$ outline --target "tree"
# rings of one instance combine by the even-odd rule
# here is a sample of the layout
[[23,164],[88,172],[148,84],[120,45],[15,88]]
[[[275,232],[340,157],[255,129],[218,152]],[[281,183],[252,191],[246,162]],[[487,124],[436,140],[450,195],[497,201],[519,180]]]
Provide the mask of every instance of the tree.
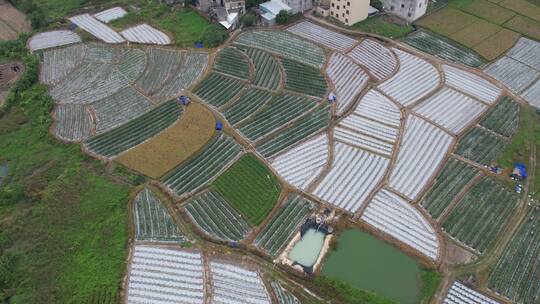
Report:
[[228,37],[229,36],[228,32],[219,25],[215,24],[213,24],[206,29],[203,34],[202,39],[203,42],[206,47],[214,47],[218,46],[225,41]]
[[290,15],[287,11],[283,10],[281,10],[276,16],[276,23],[281,25],[289,22],[291,16]]
[[246,14],[240,18],[240,22],[243,23],[241,24],[247,27],[252,26],[255,22],[255,15],[252,13],[248,13]]
[[384,10],[383,9],[383,5],[381,1],[379,0],[371,0],[370,5],[371,6],[379,10],[380,11]]

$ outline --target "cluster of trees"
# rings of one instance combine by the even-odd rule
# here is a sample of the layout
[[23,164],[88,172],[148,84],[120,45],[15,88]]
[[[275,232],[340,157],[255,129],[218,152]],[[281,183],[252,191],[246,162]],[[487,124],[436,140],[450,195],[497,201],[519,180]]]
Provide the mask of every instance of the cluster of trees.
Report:
[[49,25],[52,21],[43,8],[43,5],[40,5],[38,1],[34,0],[8,0],[10,3],[27,15],[28,19],[31,23],[33,29],[38,29],[43,28]]

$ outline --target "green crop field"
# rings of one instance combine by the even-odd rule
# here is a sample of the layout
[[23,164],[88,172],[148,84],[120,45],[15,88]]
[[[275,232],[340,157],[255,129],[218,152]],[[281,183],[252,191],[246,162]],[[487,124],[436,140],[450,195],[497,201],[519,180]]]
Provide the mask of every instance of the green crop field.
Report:
[[282,63],[286,74],[286,89],[299,93],[305,94],[318,97],[322,97],[326,94],[327,88],[326,80],[319,69],[313,67],[302,63],[287,59],[282,59]]
[[455,153],[459,155],[483,165],[491,165],[502,153],[506,149],[507,145],[503,138],[501,138],[493,134],[478,127],[475,127],[467,133],[460,139]]
[[233,47],[228,47],[219,52],[216,58],[214,65],[214,70],[220,72],[234,76],[244,79],[249,79],[249,64],[246,56],[242,52],[237,49]]
[[221,107],[230,101],[244,88],[245,84],[243,81],[216,73],[212,73],[202,81],[194,92],[200,98],[205,102],[216,107]]
[[518,129],[520,108],[518,104],[509,97],[504,97],[498,104],[489,111],[485,117],[481,120],[480,125],[497,133],[507,137],[512,137]]
[[212,185],[220,194],[248,219],[251,224],[256,225],[260,224],[270,212],[276,203],[281,191],[281,186],[277,179],[267,167],[255,156],[251,154],[247,154],[241,158],[230,168],[222,175],[216,179]]

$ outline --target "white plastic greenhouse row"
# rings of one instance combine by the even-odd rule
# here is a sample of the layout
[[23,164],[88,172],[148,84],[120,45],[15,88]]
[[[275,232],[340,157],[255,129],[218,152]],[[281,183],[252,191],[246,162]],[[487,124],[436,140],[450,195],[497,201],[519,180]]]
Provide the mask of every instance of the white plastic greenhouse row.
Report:
[[105,23],[109,23],[109,22],[122,17],[126,15],[128,13],[121,7],[115,7],[108,9],[95,14],[93,16],[100,21]]
[[374,40],[369,39],[365,39],[356,47],[350,52],[347,54],[356,62],[364,67],[375,77],[379,80],[386,78],[392,74],[397,67],[397,63],[396,58],[392,51]]
[[337,142],[334,147],[334,160],[332,168],[316,188],[313,194],[326,201],[338,207],[354,213],[364,204],[369,194],[373,191],[384,175],[389,165],[389,159]]
[[540,43],[534,40],[525,37],[521,37],[511,50],[507,54],[507,56],[519,61],[533,68],[538,71],[540,71],[540,60],[539,62],[540,54]]
[[166,45],[171,43],[170,38],[164,33],[156,29],[145,23],[126,29],[119,33],[128,41],[137,43],[148,44]]
[[494,103],[501,94],[502,90],[484,78],[461,69],[443,64],[442,68],[444,73],[446,84],[451,86],[456,89],[472,96],[480,100],[489,104]]
[[52,85],[57,83],[66,77],[70,73],[80,64],[81,64],[85,56],[87,48],[85,44],[75,44],[77,45],[68,46],[64,48],[58,48],[44,51],[42,65],[40,71],[40,82],[48,85]]
[[449,290],[447,295],[443,303],[446,304],[498,304],[500,303],[468,287],[457,281],[455,281],[452,286]]
[[388,80],[379,85],[379,89],[397,102],[404,106],[409,106],[436,89],[440,82],[440,76],[438,70],[430,63],[425,60],[398,49],[393,49],[400,61],[400,67],[398,72]]
[[309,186],[321,172],[328,160],[328,154],[329,150],[328,145],[328,139],[325,133],[298,145],[278,156],[271,162],[272,167],[277,171],[280,176],[284,178],[287,182],[300,189],[306,190]]
[[329,60],[329,63],[326,72],[331,81],[334,83],[337,100],[337,114],[340,115],[344,113],[355,100],[356,95],[366,86],[369,78],[367,74],[349,58],[339,53],[333,53]]
[[101,22],[92,16],[88,14],[82,14],[69,18],[70,21],[78,26],[82,29],[88,32],[97,38],[107,43],[121,43],[125,41],[123,37],[111,28],[105,24]]
[[93,125],[93,122],[89,113],[84,105],[74,104],[73,105],[67,104],[65,105],[56,105],[54,113],[56,122],[54,129],[54,134],[59,138],[66,141],[80,141],[89,137],[91,133]]
[[492,63],[484,69],[484,72],[501,82],[514,92],[519,94],[538,78],[539,71],[519,61],[507,56],[504,56]]
[[223,303],[270,304],[270,299],[267,291],[258,273],[229,264],[212,261],[210,267],[213,283],[212,297],[213,303]]
[[393,143],[395,142],[397,138],[399,133],[397,128],[391,127],[373,120],[357,115],[353,113],[354,114],[349,115],[339,123],[339,126],[347,127],[354,131],[359,133],[363,133],[375,138]]
[[39,50],[57,47],[71,44],[78,43],[82,41],[79,35],[71,31],[65,30],[58,30],[54,31],[51,31],[39,33],[31,37],[28,43],[28,47],[32,53],[33,52]]
[[354,39],[349,37],[338,32],[333,31],[315,24],[309,21],[303,21],[288,28],[287,27],[287,31],[307,39],[323,45],[332,49],[340,51],[345,51],[353,46],[358,42]]
[[170,49],[152,48],[148,48],[146,52],[147,54],[147,68],[137,81],[137,86],[142,90],[148,94],[152,94],[164,84],[169,79],[170,79],[186,59],[188,53]]
[[390,176],[389,185],[394,189],[406,196],[412,200],[416,199],[424,187],[435,174],[437,169],[444,159],[446,154],[449,150],[453,140],[452,136],[422,119],[415,116],[410,115],[407,121],[403,137],[398,154],[397,161]]
[[414,209],[409,203],[398,196],[383,188],[377,193],[373,199],[368,205],[361,218],[372,226],[388,234],[406,244],[416,249],[430,258],[436,261],[438,254],[439,245],[436,232],[418,210]]
[[334,130],[334,135],[335,139],[348,144],[373,152],[381,154],[387,157],[391,156],[394,148],[394,144],[389,143],[373,137],[360,133],[356,132],[337,126]]
[[456,135],[471,125],[487,108],[485,105],[453,89],[445,87],[429,98],[414,108],[414,111],[449,130]]
[[399,108],[390,100],[378,91],[374,89],[370,89],[362,98],[353,113],[355,114],[363,116],[396,128],[400,128],[401,118],[401,113]]

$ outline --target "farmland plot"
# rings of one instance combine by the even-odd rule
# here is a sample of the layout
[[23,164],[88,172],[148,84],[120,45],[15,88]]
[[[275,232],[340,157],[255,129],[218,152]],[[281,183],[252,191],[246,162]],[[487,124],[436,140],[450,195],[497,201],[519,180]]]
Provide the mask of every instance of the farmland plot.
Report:
[[176,303],[203,304],[205,299],[204,292],[204,286],[205,282],[203,268],[202,257],[200,253],[168,248],[162,248],[155,246],[148,246],[136,244],[133,251],[133,256],[128,276],[127,299],[127,303],[131,304],[140,303]]
[[472,289],[468,287],[457,281],[455,281],[452,285],[447,294],[444,300],[443,304],[467,304],[471,303],[492,304],[499,304],[499,302],[495,301]]
[[337,114],[340,115],[344,113],[351,105],[355,100],[355,98],[367,84],[369,77],[366,73],[349,58],[339,53],[333,53],[329,60],[329,64],[326,70],[327,75],[334,84],[335,88],[335,93],[337,97]]
[[[73,103],[73,101],[80,101],[80,97],[77,93],[83,90],[88,90],[95,86],[104,85],[105,80],[110,78],[113,73],[113,66],[109,64],[102,64],[88,63],[82,63],[82,65],[69,74],[69,78],[57,84],[49,90],[49,94],[58,102],[68,103]],[[122,86],[127,86],[127,81],[122,77],[122,82],[118,85],[121,89]],[[114,73],[118,77],[122,76],[118,73]],[[78,103],[84,103],[84,101]]]
[[54,134],[59,138],[66,141],[80,141],[88,138],[91,134],[93,126],[93,122],[89,113],[85,106],[76,104],[65,104],[67,105],[59,104],[61,105],[56,105],[54,113],[55,117]]
[[353,113],[387,125],[395,128],[399,128],[401,123],[401,112],[397,105],[390,100],[375,89],[371,89],[363,96]]
[[272,137],[259,142],[256,148],[259,153],[266,157],[271,157],[307,138],[323,129],[328,127],[330,120],[330,104],[324,104],[318,107],[317,109],[294,122],[287,128],[279,132]]
[[378,81],[386,78],[393,74],[394,70],[397,68],[398,64],[396,55],[389,49],[374,40],[369,39],[365,39],[356,47],[350,52],[348,54],[354,61],[367,69]]
[[506,55],[507,56],[519,61],[533,68],[538,71],[540,71],[540,63],[537,58],[540,58],[540,43],[531,39],[521,37],[515,45]]
[[454,238],[480,253],[483,253],[497,237],[499,232],[504,228],[517,207],[518,197],[513,193],[490,178],[484,177],[480,182],[471,188],[443,222],[443,229]]
[[231,207],[227,201],[217,192],[211,190],[195,196],[184,208],[193,222],[204,232],[211,237],[224,241],[239,241],[245,238],[249,233],[251,228],[235,209]]
[[108,26],[94,18],[94,17],[88,14],[82,14],[69,18],[70,21],[75,24],[82,29],[88,32],[97,38],[107,43],[121,43],[125,41],[124,38]]
[[254,48],[245,48],[244,50],[248,56],[249,56],[255,67],[255,75],[252,81],[254,85],[272,90],[276,90],[279,88],[281,80],[281,73],[279,65],[277,61],[273,58],[271,54]]
[[420,29],[403,38],[402,41],[411,46],[419,50],[446,60],[474,67],[479,67],[485,62],[479,55],[474,52],[463,47],[458,44],[454,43],[450,40],[442,37],[426,30]]
[[398,72],[388,80],[379,85],[379,89],[397,102],[404,106],[409,106],[436,89],[440,82],[440,76],[436,68],[430,63],[420,58],[405,52],[398,49],[393,49],[399,58],[400,66]]
[[71,31],[63,30],[57,30],[55,31],[51,31],[39,33],[31,37],[28,42],[28,47],[31,52],[34,52],[40,50],[68,45],[82,42],[80,36],[76,33]]
[[307,98],[294,95],[280,94],[267,104],[269,105],[262,109],[251,117],[250,121],[242,125],[239,129],[240,132],[251,141],[255,141],[269,134],[278,128],[282,127],[308,112],[312,109],[317,106],[316,102]]
[[144,51],[137,49],[127,49],[123,51],[123,56],[118,66],[118,70],[121,74],[127,78],[130,83],[135,82],[145,69],[146,63],[146,55]]
[[510,89],[517,93],[519,93],[531,84],[538,76],[540,72],[521,62],[509,57],[504,56],[488,66],[484,70],[485,73],[500,81]]
[[446,84],[460,91],[470,95],[488,104],[493,104],[501,94],[502,90],[484,78],[474,74],[458,68],[446,65],[442,65]]
[[349,37],[338,32],[333,31],[326,28],[313,23],[309,21],[303,21],[288,28],[287,27],[287,31],[312,41],[323,45],[329,48],[343,52],[352,47],[358,42],[354,39]]
[[519,114],[520,108],[518,104],[510,98],[505,96],[496,106],[492,108],[484,118],[480,121],[480,125],[497,133],[507,137],[512,137],[518,129],[519,121]]
[[244,88],[245,84],[244,82],[237,79],[228,77],[215,73],[211,73],[197,88],[197,89],[193,92],[205,102],[216,107],[220,107],[224,105],[232,99]]
[[488,166],[492,164],[505,149],[507,144],[503,139],[478,127],[476,127],[471,130],[463,137],[460,139],[455,153],[480,164]]
[[421,202],[422,207],[428,211],[433,218],[438,218],[457,196],[464,190],[466,186],[479,172],[473,167],[454,158],[450,158],[437,178],[435,183],[426,196]]
[[374,197],[362,214],[361,219],[370,225],[400,241],[420,252],[433,260],[438,260],[439,245],[437,233],[428,221],[424,218],[422,214],[406,201],[395,194],[385,189],[381,189]]
[[382,178],[390,163],[389,159],[357,149],[342,143],[337,142],[334,147],[334,161],[331,169],[314,191],[313,194],[330,203],[338,207],[353,213],[360,209],[365,202],[368,196],[375,188]]
[[95,18],[102,22],[107,23],[116,19],[118,19],[126,15],[128,13],[121,7],[114,7],[97,13],[93,15]]
[[309,216],[315,206],[315,204],[295,193],[288,196],[286,203],[258,235],[254,242],[254,244],[273,257],[277,256],[291,240],[294,235]]
[[237,266],[217,261],[210,261],[210,267],[212,278],[212,303],[217,304],[239,303],[252,304],[271,304],[270,298],[260,275],[256,272]]
[[77,45],[68,46],[64,48],[58,48],[44,51],[43,56],[42,65],[40,71],[40,82],[48,85],[52,85],[57,83],[63,79],[82,63],[84,57],[86,52],[86,46],[83,44],[75,44]]
[[537,81],[528,88],[523,92],[522,92],[521,96],[526,100],[533,106],[537,108],[540,108],[540,81],[537,80]]
[[272,166],[281,177],[293,186],[305,191],[311,183],[319,176],[328,160],[329,154],[328,139],[326,134],[321,134],[292,148],[277,156],[271,163]]
[[538,278],[540,274],[540,264],[537,259],[540,255],[540,211],[536,209],[531,209],[527,215],[526,219],[521,225],[519,229],[512,239],[505,250],[501,258],[490,275],[488,282],[488,288],[510,299],[516,303],[539,303],[540,299],[540,282]]
[[170,101],[136,118],[121,126],[90,139],[85,142],[85,146],[89,151],[107,158],[113,157],[143,142],[167,128],[179,118],[183,110],[176,101]]
[[233,207],[244,215],[251,224],[258,225],[262,222],[271,211],[278,200],[281,190],[281,186],[278,180],[268,168],[257,157],[252,154],[247,154],[241,158],[232,166],[214,181],[212,187],[218,191]]
[[[97,79],[81,88],[73,88],[77,91],[66,92],[68,91],[61,92],[58,86],[53,88],[51,92],[56,100],[61,103],[84,104],[88,104],[107,97],[130,85],[130,80],[117,70],[114,68],[108,72],[103,78]],[[99,72],[106,73],[107,69],[103,69]],[[69,83],[70,82],[67,78],[65,82]]]
[[177,73],[173,77],[169,78],[158,92],[153,95],[160,100],[166,100],[177,96],[194,83],[203,73],[208,63],[208,54],[200,53],[188,53],[183,56],[185,56],[185,60],[180,68],[176,72],[172,71],[170,73]]
[[326,94],[327,88],[326,80],[319,69],[310,66],[302,63],[284,58],[282,61],[286,76],[285,88],[291,91],[317,97],[322,97]]
[[208,183],[219,173],[231,163],[241,152],[242,147],[231,138],[225,135],[221,135],[209,143],[206,147],[190,160],[178,166],[165,176],[162,181],[168,188],[179,196],[188,193],[196,191]]
[[136,197],[134,203],[133,215],[134,217],[135,235],[136,239],[141,241],[164,242],[181,242],[185,239],[178,227],[167,210],[163,205],[161,201],[156,197],[154,193],[147,188],[144,188]]
[[299,38],[289,33],[282,31],[248,31],[240,34],[234,43],[264,50],[278,54],[286,58],[289,58],[319,68],[321,68],[326,61],[323,49],[312,43]]
[[216,71],[224,73],[229,75],[238,77],[247,80],[249,77],[249,65],[248,61],[246,57],[242,52],[237,49],[233,47],[227,47],[219,52],[216,58],[213,68]]
[[143,114],[152,108],[152,103],[143,95],[131,87],[127,87],[112,95],[93,103],[90,105],[96,116],[96,133],[99,134],[103,133],[127,122]]
[[435,173],[438,167],[443,161],[451,145],[453,140],[451,136],[420,118],[413,116],[409,116],[406,125],[400,149],[398,153],[397,160],[389,179],[389,185],[394,189],[413,200],[417,198],[423,189]]
[[301,302],[289,291],[284,288],[283,287],[279,282],[275,281],[274,281],[270,283],[273,291],[277,299],[277,304],[300,304]]
[[126,29],[119,33],[127,40],[131,42],[145,44],[169,45],[171,42],[170,38],[166,34],[159,30],[145,23]]
[[154,48],[147,49],[147,55],[148,61],[147,68],[140,77],[136,84],[138,87],[148,94],[152,94],[164,85],[165,82],[174,76],[174,74],[183,63],[187,56],[187,54],[179,51],[166,49]]
[[239,98],[231,105],[221,112],[232,125],[236,125],[256,112],[268,103],[272,98],[272,94],[266,90],[262,90],[254,88],[249,88],[246,93]]
[[114,47],[110,45],[96,42],[92,42],[86,44],[88,48],[87,53],[85,58],[85,62],[90,63],[115,63],[113,64],[119,63],[126,49],[122,47]]
[[413,109],[415,112],[445,128],[455,134],[459,134],[470,125],[485,111],[487,107],[481,103],[455,90],[445,87]]

